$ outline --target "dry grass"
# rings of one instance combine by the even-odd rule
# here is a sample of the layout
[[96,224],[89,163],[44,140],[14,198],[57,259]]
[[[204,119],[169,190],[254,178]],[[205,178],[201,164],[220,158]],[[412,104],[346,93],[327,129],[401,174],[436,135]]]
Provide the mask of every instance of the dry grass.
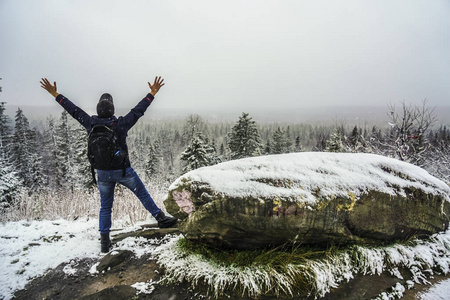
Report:
[[[29,193],[24,190],[17,198],[15,204],[0,213],[0,222],[4,222],[24,220],[50,220],[61,219],[73,220],[81,217],[98,218],[100,207],[100,196],[97,188],[89,190],[78,190],[70,191],[66,190],[54,191],[45,191],[34,193]],[[122,220],[133,225],[137,222],[144,221],[151,215],[145,209],[137,197],[130,191],[119,186],[116,189],[112,216],[113,220]],[[151,184],[147,184],[148,190],[157,205],[165,211],[163,202],[167,194],[167,190]]]

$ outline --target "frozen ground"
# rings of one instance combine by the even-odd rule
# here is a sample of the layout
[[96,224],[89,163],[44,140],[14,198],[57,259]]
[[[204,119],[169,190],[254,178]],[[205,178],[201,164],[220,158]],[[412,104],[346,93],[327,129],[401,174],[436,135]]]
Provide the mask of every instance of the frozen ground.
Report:
[[[0,224],[0,299],[8,300],[12,298],[15,291],[23,288],[33,278],[43,275],[48,269],[52,269],[62,263],[78,258],[98,258],[102,255],[99,251],[98,229],[98,219],[86,220],[68,221],[64,220],[48,221],[35,221],[29,222],[23,221]],[[433,286],[429,290],[418,295],[417,299],[437,300],[447,299],[450,294],[450,279]],[[119,248],[132,250],[139,256],[145,253],[155,251],[154,247],[139,246],[138,241],[129,240],[121,244]],[[132,231],[140,227],[127,227],[124,231]],[[442,234],[442,240],[448,240],[449,233]],[[64,272],[74,272],[72,264]],[[142,289],[142,283],[136,283],[136,288]],[[115,222],[116,226],[121,226],[120,222]],[[437,249],[429,249],[433,252]],[[414,252],[409,254],[414,256]],[[163,245],[159,247],[167,247]]]
[[422,300],[446,300],[450,299],[450,279],[447,279],[431,287],[428,291],[421,293],[418,294],[416,298]]
[[[98,219],[70,221],[65,220],[47,221],[33,221],[29,222],[23,221],[0,224],[0,299],[10,299],[15,291],[23,289],[29,280],[44,274],[46,270],[55,268],[60,264],[78,258],[97,258],[101,256],[99,244]],[[142,252],[144,248],[135,247],[131,242],[128,247],[137,252]],[[140,227],[130,228],[125,229],[131,231]],[[114,224],[120,227],[120,220]],[[121,248],[126,249],[127,245],[123,244]],[[67,269],[67,273],[75,271]],[[136,253],[141,256],[144,253]]]

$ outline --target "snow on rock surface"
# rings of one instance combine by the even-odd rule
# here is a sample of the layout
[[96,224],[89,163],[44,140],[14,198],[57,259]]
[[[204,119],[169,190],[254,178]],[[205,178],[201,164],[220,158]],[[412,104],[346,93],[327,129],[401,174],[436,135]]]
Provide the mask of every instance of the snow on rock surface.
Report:
[[[416,233],[429,234],[443,230],[447,227],[450,210],[450,187],[417,166],[394,159],[372,154],[305,152],[249,158],[227,162],[194,170],[178,178],[169,188],[169,194],[165,204],[169,213],[185,220],[181,230],[191,238],[214,242],[223,240],[226,246],[239,247],[238,240],[243,248],[251,248],[256,245],[278,244],[297,239],[304,242],[316,242],[310,238],[318,232],[323,233],[317,242],[323,243],[333,239],[349,241],[390,240],[409,236]],[[258,227],[269,230],[269,237],[255,241],[254,234],[260,234]],[[280,239],[280,231],[287,230],[292,233]],[[308,237],[306,232],[311,230],[315,232]],[[253,240],[246,245],[246,236]]]
[[[434,177],[423,169],[411,164],[390,158],[373,154],[350,153],[305,152],[277,155],[263,156],[231,161],[208,167],[201,168],[190,172],[179,178],[170,186],[169,190],[175,190],[186,180],[193,182],[203,182],[209,184],[214,191],[234,197],[289,197],[294,200],[315,204],[317,200],[315,193],[317,187],[321,188],[320,195],[327,197],[342,195],[347,196],[349,192],[358,195],[369,190],[374,190],[393,195],[400,193],[405,194],[404,189],[412,187],[421,189],[428,193],[444,196],[446,200],[450,202],[450,188],[442,181]],[[260,181],[262,179],[295,181],[291,188],[279,188]],[[397,174],[406,174],[407,178]]]

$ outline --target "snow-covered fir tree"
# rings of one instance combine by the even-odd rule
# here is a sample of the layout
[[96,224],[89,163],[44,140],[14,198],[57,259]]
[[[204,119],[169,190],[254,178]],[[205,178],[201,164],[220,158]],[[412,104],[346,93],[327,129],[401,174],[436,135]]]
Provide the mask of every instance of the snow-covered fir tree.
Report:
[[272,151],[272,140],[271,142],[270,137],[268,137],[266,141],[265,147],[264,148],[264,152],[266,155],[274,153]]
[[0,155],[0,210],[9,206],[13,203],[16,196],[21,186],[21,182],[12,168],[8,163],[3,152],[1,152]]
[[287,153],[291,152],[292,146],[292,141],[291,141],[287,131],[282,130],[279,126],[276,131],[273,134],[271,148],[271,153],[274,154],[278,154]]
[[11,160],[9,155],[10,151],[11,131],[11,127],[10,125],[11,121],[9,117],[5,112],[6,108],[5,109],[6,102],[0,102],[0,153],[4,160],[6,165],[9,165],[10,161]]
[[71,170],[73,166],[73,162],[71,158],[71,148],[70,143],[72,138],[68,122],[68,114],[66,111],[62,111],[60,119],[55,129],[56,164],[55,177],[55,181],[57,188],[68,189],[72,189],[74,185]]
[[78,189],[85,189],[90,187],[94,184],[92,176],[91,169],[87,155],[87,147],[88,135],[85,128],[78,123],[72,122],[72,128],[71,132],[72,138],[70,145],[71,150],[69,151],[72,157],[73,165],[71,169],[73,173],[71,177],[73,178],[73,186]]
[[182,172],[187,172],[198,168],[215,164],[218,162],[216,154],[214,148],[207,143],[200,135],[195,135],[188,146],[185,150],[181,155],[181,160],[185,162],[185,165]]
[[53,118],[47,118],[47,126],[43,132],[42,139],[42,147],[44,150],[42,153],[42,162],[43,160],[42,169],[42,173],[44,184],[48,190],[55,190],[58,186],[56,182],[56,172],[58,164],[57,159],[56,131],[55,126],[55,122]]
[[151,144],[150,144],[148,157],[145,166],[145,174],[148,181],[153,180],[156,178],[161,176],[161,158],[162,160],[161,153],[159,143],[157,140],[153,145]]
[[131,142],[133,146],[130,151],[129,156],[135,170],[145,170],[146,156],[147,158],[148,148],[149,148],[144,135],[144,132],[137,132],[133,138],[128,138],[133,141]]
[[20,108],[16,111],[14,131],[12,142],[12,149],[11,153],[12,163],[14,167],[14,171],[17,172],[18,177],[24,185],[32,190],[36,190],[43,187],[42,177],[40,172],[41,168],[40,163],[41,161],[39,148],[37,145],[35,131],[30,129],[28,120]]
[[0,102],[0,148],[1,150],[6,152],[7,149],[10,141],[11,130],[10,123],[11,121],[8,115],[7,116],[5,112],[5,108],[6,102]]
[[229,134],[229,146],[231,153],[230,152],[231,159],[237,159],[241,158],[261,155],[263,147],[261,138],[257,128],[256,123],[249,115],[248,113],[243,113],[237,122],[232,128],[232,130]]
[[354,148],[357,148],[358,143],[360,140],[360,134],[359,134],[357,126],[355,125],[348,140],[349,140],[349,144]]
[[169,130],[164,128],[158,132],[157,139],[159,146],[161,156],[162,160],[161,161],[162,171],[170,178],[174,177],[176,172],[175,163],[175,158],[176,154],[174,153],[175,145],[175,141],[171,138],[171,134]]
[[345,139],[344,147],[346,148],[348,152],[355,152],[353,153],[362,152],[370,152],[370,148],[368,147],[363,135],[360,129],[355,125],[351,132],[350,136]]
[[42,191],[45,187],[45,181],[42,175],[42,148],[40,144],[41,138],[41,134],[36,128],[29,131],[30,140],[28,145],[29,149],[29,175],[30,179],[29,188],[33,191]]
[[5,102],[0,102],[0,209],[4,208],[10,205],[14,200],[18,191],[21,187],[21,183],[18,177],[16,172],[12,168],[8,154],[9,152],[9,145],[11,129],[9,124],[10,122],[9,116],[6,115],[5,110]]
[[329,152],[346,152],[346,150],[342,142],[343,137],[340,129],[338,128],[332,133],[326,143],[326,151]]
[[297,136],[295,139],[295,152],[301,152],[303,149],[301,142],[301,140],[300,136]]

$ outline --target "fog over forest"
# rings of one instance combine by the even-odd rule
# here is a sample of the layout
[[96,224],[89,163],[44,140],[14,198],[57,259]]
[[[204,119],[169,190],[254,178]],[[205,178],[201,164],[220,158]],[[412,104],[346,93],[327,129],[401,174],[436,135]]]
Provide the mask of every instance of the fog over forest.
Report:
[[[261,107],[255,107],[249,110],[242,110],[238,107],[231,107],[227,110],[215,110],[214,107],[208,108],[187,110],[185,109],[162,109],[153,104],[151,105],[142,119],[146,121],[159,120],[165,121],[184,120],[189,114],[198,114],[205,120],[209,122],[235,122],[242,112],[249,112],[257,122],[266,123],[274,123],[295,124],[300,123],[332,125],[336,123],[345,123],[350,126],[355,125],[362,126],[366,125],[387,126],[388,119],[387,114],[389,110],[388,104],[376,106],[324,106],[320,107],[306,106],[302,108],[292,109],[288,109],[281,107],[277,109],[266,110]],[[20,106],[31,122],[35,120],[44,119],[50,116],[58,117],[63,109],[51,100],[49,106],[14,105],[10,103],[6,103],[6,113],[12,117]],[[433,106],[431,101],[430,106],[435,107],[435,113],[438,119],[434,126],[446,125],[450,127],[450,106]],[[122,107],[118,106],[116,109],[116,116],[124,115],[130,111],[131,107]],[[93,115],[96,114],[94,106],[83,108],[86,112]],[[400,101],[393,104],[399,107],[402,105]]]

